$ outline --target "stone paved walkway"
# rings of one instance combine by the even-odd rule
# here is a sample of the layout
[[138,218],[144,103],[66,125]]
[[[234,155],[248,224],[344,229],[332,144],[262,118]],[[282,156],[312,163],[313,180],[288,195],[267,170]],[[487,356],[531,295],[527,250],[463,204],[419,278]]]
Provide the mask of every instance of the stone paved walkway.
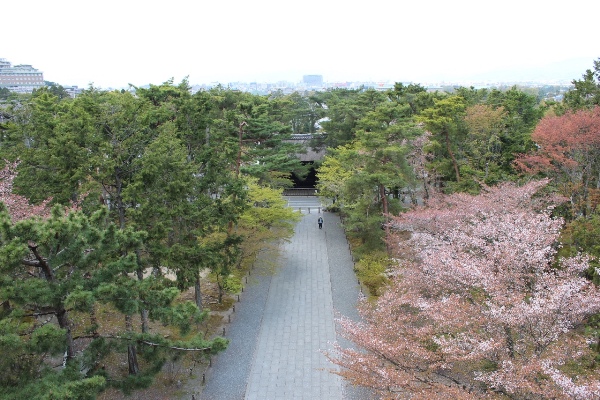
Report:
[[[323,212],[319,214],[318,198],[312,197],[295,198],[289,197],[289,206],[301,210],[303,217],[296,227],[294,235],[290,242],[283,244],[279,260],[281,266],[273,275],[263,274],[252,279],[243,293],[242,301],[236,304],[236,312],[226,336],[231,341],[228,349],[214,360],[213,365],[207,377],[207,383],[200,398],[226,400],[333,399],[365,398],[364,394],[359,393],[355,390],[348,390],[339,376],[330,372],[335,366],[326,359],[321,350],[330,348],[330,343],[337,340],[334,319],[334,310],[357,319],[356,303],[360,290],[352,269],[352,261],[346,240],[336,215]],[[325,220],[323,230],[318,230],[317,219],[320,214]]]

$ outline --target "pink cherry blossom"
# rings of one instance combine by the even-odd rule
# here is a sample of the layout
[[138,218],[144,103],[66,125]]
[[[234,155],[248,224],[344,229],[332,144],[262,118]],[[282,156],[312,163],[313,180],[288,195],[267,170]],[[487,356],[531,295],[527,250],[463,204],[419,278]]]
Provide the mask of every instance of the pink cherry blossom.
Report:
[[[600,311],[600,291],[582,275],[589,266],[589,260],[582,256],[557,261],[558,236],[564,221],[550,215],[555,198],[538,194],[548,181],[535,181],[522,186],[505,184],[492,188],[487,186],[479,196],[459,194],[433,197],[426,207],[420,207],[392,219],[389,245],[395,249],[398,266],[389,274],[395,277],[392,284],[376,303],[362,302],[361,311],[364,320],[359,323],[344,319],[339,321],[343,334],[359,346],[358,350],[338,347],[329,357],[344,368],[340,374],[355,383],[373,388],[386,397],[403,398],[493,398],[502,394],[518,398],[598,398],[598,372],[584,365],[591,350],[579,328],[588,317]],[[575,376],[564,365],[577,362],[585,373]]]

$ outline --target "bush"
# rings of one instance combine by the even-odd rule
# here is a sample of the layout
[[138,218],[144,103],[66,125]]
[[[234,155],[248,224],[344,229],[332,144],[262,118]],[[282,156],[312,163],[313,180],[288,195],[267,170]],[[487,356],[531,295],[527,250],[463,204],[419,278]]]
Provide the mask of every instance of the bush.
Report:
[[368,290],[371,296],[378,296],[382,294],[389,281],[388,277],[386,275],[386,271],[389,267],[392,261],[383,253],[373,253],[362,258],[356,263],[354,268],[357,275],[361,282]]

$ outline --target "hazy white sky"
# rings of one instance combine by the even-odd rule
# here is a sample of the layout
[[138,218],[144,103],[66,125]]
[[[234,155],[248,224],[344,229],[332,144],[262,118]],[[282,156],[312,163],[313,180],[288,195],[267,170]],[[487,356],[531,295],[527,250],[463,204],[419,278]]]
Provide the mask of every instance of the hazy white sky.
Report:
[[576,57],[581,66],[574,78],[578,78],[599,56],[597,20],[600,10],[600,2],[595,0],[548,1],[544,0],[366,0],[172,0],[168,1],[110,0],[29,0],[3,2],[0,12],[0,56],[15,64],[30,64],[44,72],[44,79],[66,85],[112,87],[161,83],[171,78],[178,82],[188,75],[190,83],[245,81],[273,82],[279,80],[300,81],[305,74],[322,74],[325,81],[385,80],[423,82],[460,80],[489,71],[533,68]]

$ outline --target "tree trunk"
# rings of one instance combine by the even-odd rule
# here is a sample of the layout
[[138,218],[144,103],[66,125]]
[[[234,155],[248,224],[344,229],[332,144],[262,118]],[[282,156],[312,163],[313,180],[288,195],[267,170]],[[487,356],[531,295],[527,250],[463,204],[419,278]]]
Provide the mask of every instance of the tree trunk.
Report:
[[115,173],[115,207],[116,205],[119,221],[119,228],[123,231],[125,228],[125,205],[122,198],[123,184],[120,173],[121,173],[120,168],[116,168]]
[[507,347],[509,351],[509,355],[511,359],[515,357],[514,343],[511,330],[510,327],[505,325],[504,328],[505,335],[506,337],[506,341]]
[[[120,230],[125,230],[125,206],[123,202],[122,195],[123,185],[120,173],[121,173],[120,168],[115,168],[115,182],[116,186],[115,203],[117,209],[119,221],[119,226]],[[139,366],[137,358],[136,343],[129,342],[127,347],[128,365],[128,370],[130,375],[137,375],[139,372]],[[125,319],[126,332],[133,332],[132,316],[126,314]]]
[[460,177],[458,165],[455,157],[453,151],[452,153],[451,147],[449,133],[447,130],[444,130],[444,135],[446,143],[447,150],[451,158],[455,172],[457,182],[460,182]]
[[[141,309],[140,313],[141,319],[141,325],[142,333],[146,333],[149,332],[149,326],[148,309]],[[143,274],[143,270],[141,264],[141,258],[139,253],[139,249],[136,249],[136,258],[138,266],[136,273],[138,280],[142,281],[144,279]]]
[[142,333],[148,333],[149,331],[149,318],[148,316],[149,314],[147,309],[143,309],[140,311],[141,323],[141,327]]
[[[65,329],[66,333],[66,342],[67,346],[66,359],[68,361],[73,359],[75,355],[74,343],[67,311],[61,303],[56,309],[56,314],[60,329]],[[43,271],[44,277],[48,282],[55,282],[55,276],[53,271],[47,260],[40,255],[37,249],[37,245],[33,243],[29,243],[28,246],[30,250],[34,255],[38,263],[38,267]]]
[[65,329],[66,333],[66,342],[67,346],[66,357],[67,361],[71,360],[75,357],[74,342],[72,335],[71,329],[67,313],[67,312],[62,306],[57,310],[57,314],[56,314],[60,329]]
[[139,367],[138,365],[136,349],[134,344],[129,344],[128,347],[128,369],[129,375],[137,375],[139,372]]
[[203,307],[202,301],[202,297],[201,286],[200,275],[199,270],[196,275],[195,286],[195,293],[194,291],[195,297],[195,302],[197,306],[201,311]]
[[386,239],[385,242],[387,253],[390,254],[390,247],[387,239],[389,235],[389,229],[388,220],[389,208],[388,201],[387,197],[385,193],[385,188],[383,184],[379,184],[379,190],[382,203],[384,227]]
[[383,184],[379,184],[379,193],[382,203],[382,207],[384,216],[386,216],[386,219],[389,212],[388,200],[385,193],[385,188]]
[[[137,358],[137,352],[135,343],[130,342],[127,347],[128,363],[128,370],[130,375],[137,375],[139,372],[139,366]],[[133,332],[132,320],[130,315],[125,315],[126,328],[127,332]]]
[[10,313],[11,309],[9,300],[6,300],[2,302],[2,315],[7,315]]
[[[423,185],[423,199],[425,199],[425,200],[429,199],[428,178],[428,174],[427,174],[424,172],[421,173],[421,174]],[[413,204],[417,204],[415,201]]]
[[223,286],[220,275],[218,275],[217,278],[218,294],[218,303],[222,305],[223,291],[224,293]]
[[95,304],[92,304],[92,306],[89,314],[90,316],[90,322],[93,328],[92,334],[96,339],[99,335],[98,328],[99,324],[98,323]]

